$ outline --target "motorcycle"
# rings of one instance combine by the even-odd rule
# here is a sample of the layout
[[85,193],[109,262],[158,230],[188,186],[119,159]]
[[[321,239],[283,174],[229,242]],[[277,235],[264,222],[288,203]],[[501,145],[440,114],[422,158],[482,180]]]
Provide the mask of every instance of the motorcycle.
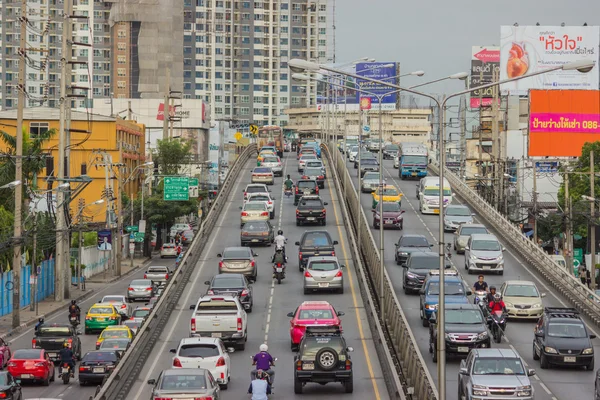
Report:
[[284,195],[288,198],[293,195],[293,188],[287,189],[289,188],[285,188],[284,191]]
[[70,314],[69,319],[70,322],[74,329],[75,328],[79,325],[79,322],[76,314]]
[[277,263],[273,265],[273,272],[274,270],[273,277],[277,280],[278,284],[281,284],[281,280],[285,278],[285,264]]
[[493,338],[496,343],[501,343],[502,337],[506,328],[506,323],[507,319],[505,314],[501,311],[495,311],[490,314],[491,324],[491,330]]
[[[255,379],[256,379],[256,374],[257,370],[256,369],[252,369],[254,370],[251,370],[251,381]],[[267,381],[269,385],[272,385],[272,375],[270,374],[266,371],[263,372],[266,372],[268,375]],[[275,366],[274,363],[279,359],[275,358],[273,360],[273,365],[271,367],[271,370],[274,374],[274,372],[272,369]],[[250,360],[254,360],[254,356],[250,356]]]
[[60,376],[62,379],[64,384],[68,384],[72,376],[72,372],[71,367],[68,363],[63,363],[61,369]]
[[487,292],[485,291],[475,291],[474,305],[475,304],[480,304],[484,305],[486,304]]

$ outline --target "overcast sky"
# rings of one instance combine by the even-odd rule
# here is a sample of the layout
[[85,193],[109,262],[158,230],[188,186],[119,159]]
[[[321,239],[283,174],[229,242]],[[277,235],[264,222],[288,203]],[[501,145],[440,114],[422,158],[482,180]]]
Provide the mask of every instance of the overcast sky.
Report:
[[[520,25],[535,25],[537,21],[542,25],[582,25],[586,22],[590,25],[600,25],[600,0],[510,0],[496,1],[456,0],[452,1],[442,0],[416,1],[396,0],[336,0],[336,62],[351,61],[361,57],[371,57],[379,61],[396,61],[401,63],[401,73],[424,69],[426,75],[421,78],[413,77],[402,78],[406,86],[464,71],[469,72],[472,45],[499,45],[500,25],[513,25],[516,21]],[[454,92],[464,87],[462,82],[447,81],[436,85],[426,86],[430,91],[435,93]]]

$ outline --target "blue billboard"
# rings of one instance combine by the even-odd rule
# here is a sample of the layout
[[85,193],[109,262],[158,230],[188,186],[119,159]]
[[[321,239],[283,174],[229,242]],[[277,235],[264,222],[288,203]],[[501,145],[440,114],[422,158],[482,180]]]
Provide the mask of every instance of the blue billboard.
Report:
[[[398,84],[397,71],[398,64],[394,62],[372,62],[368,63],[360,63],[356,64],[355,68],[357,75],[373,79],[382,80],[394,84]],[[363,79],[357,79],[355,83],[358,88],[378,95],[382,95],[396,90],[388,86],[371,82]],[[382,101],[382,109],[395,109],[398,95],[397,92],[383,96]],[[360,97],[371,97],[372,109],[379,109],[379,101],[377,97],[372,95],[368,95],[356,91],[356,103],[360,103]]]

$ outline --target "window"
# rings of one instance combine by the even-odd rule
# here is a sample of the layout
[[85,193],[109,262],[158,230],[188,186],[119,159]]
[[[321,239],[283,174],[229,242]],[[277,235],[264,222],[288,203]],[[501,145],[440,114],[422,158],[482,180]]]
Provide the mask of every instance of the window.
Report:
[[280,85],[280,92],[287,92],[288,90],[288,86],[286,85]]
[[322,4],[319,6],[319,10],[322,11],[326,11],[326,4]]
[[324,35],[326,34],[326,28],[319,28],[319,34]]
[[117,81],[117,86],[118,88],[122,88],[122,89],[126,88],[126,81]]
[[280,41],[280,45],[288,45],[288,43],[289,43],[287,38],[281,38]]
[[287,104],[288,100],[288,98],[286,97],[280,97],[279,100],[280,104]]
[[117,71],[118,76],[126,76],[126,68],[118,68]]
[[301,5],[299,3],[295,3],[293,4],[292,5],[292,10],[295,11],[301,11]]
[[31,138],[37,137],[38,136],[48,131],[49,129],[49,123],[47,122],[30,122],[29,127],[29,133]]
[[241,95],[240,97],[240,101],[241,103],[245,103],[245,104],[250,102],[250,96],[248,95]]
[[285,3],[282,3],[280,8],[282,9],[280,10],[288,10],[289,8],[289,4]]
[[125,46],[127,46],[125,42],[118,42],[117,46],[118,48],[118,50],[125,51],[127,47]]
[[325,23],[326,21],[326,16],[319,16],[318,18],[318,22]]
[[281,15],[280,17],[280,21],[283,22],[288,22],[289,20],[289,16],[287,15]]
[[117,59],[118,59],[118,63],[121,64],[125,64],[126,62],[126,56],[122,55],[119,55]]
[[281,73],[280,76],[280,80],[288,80],[288,74],[286,73]]
[[[125,38],[126,36],[126,30],[118,30],[118,38]],[[96,25],[100,25],[98,24],[94,24],[95,26],[93,27],[96,28]],[[93,29],[95,30],[97,29]]]
[[243,25],[242,28],[242,32],[245,33],[249,33],[250,31],[250,26],[248,25]]
[[243,72],[241,75],[241,79],[247,80],[250,79],[250,74],[247,72]]
[[249,107],[241,107],[240,110],[240,114],[243,115],[249,115],[250,111]]
[[296,22],[296,23],[300,22],[300,16],[298,15],[293,15],[292,18],[292,22]]

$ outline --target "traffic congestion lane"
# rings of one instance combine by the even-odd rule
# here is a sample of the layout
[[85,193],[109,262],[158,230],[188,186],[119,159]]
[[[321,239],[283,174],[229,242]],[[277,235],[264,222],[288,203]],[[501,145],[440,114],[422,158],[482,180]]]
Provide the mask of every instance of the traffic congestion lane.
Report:
[[[82,356],[89,351],[95,350],[96,339],[99,333],[83,335],[83,325],[87,311],[92,305],[100,300],[107,295],[126,295],[129,284],[133,279],[142,279],[147,266],[167,266],[170,268],[174,267],[174,259],[161,259],[156,257],[133,273],[114,282],[97,291],[88,299],[80,303],[82,324],[78,328],[82,333],[79,337],[82,345]],[[61,398],[86,399],[95,393],[96,389],[95,385],[81,387],[77,378],[77,372],[74,379],[70,380],[70,384],[66,385],[58,378],[47,387],[35,384],[29,384],[23,383],[23,388],[22,390],[24,398]],[[33,328],[30,328],[14,338],[10,340],[12,350],[31,348],[31,341],[33,337]],[[46,323],[68,323],[68,313],[65,311],[46,319]],[[145,302],[136,302],[132,304],[132,310],[139,306],[143,306]]]
[[[406,295],[402,288],[403,270],[394,261],[394,245],[401,234],[421,234],[426,236],[430,242],[437,245],[438,216],[421,215],[418,209],[418,202],[415,197],[415,186],[418,181],[403,181],[399,179],[391,161],[384,161],[384,173],[388,184],[393,184],[403,191],[402,207],[405,211],[403,231],[386,230],[384,234],[385,260],[386,268],[394,286],[397,295],[412,329],[423,357],[433,378],[437,383],[437,364],[433,363],[429,351],[429,337],[428,328],[422,327],[420,316],[418,295]],[[568,387],[585,384],[585,379],[593,378],[590,374],[582,370],[541,370],[538,362],[531,361],[531,346],[533,335],[533,322],[516,322],[510,321],[507,330],[507,340],[495,347],[514,347],[530,366],[541,375],[531,380],[536,387],[536,398],[551,398],[563,390],[559,383],[555,391],[552,387],[553,382],[568,382]],[[535,280],[531,277],[517,272],[512,267],[515,261],[507,258],[504,276],[486,275],[486,281],[498,287],[507,279]],[[458,378],[459,360],[450,358],[447,363],[447,393],[450,399],[456,396]],[[475,275],[463,274],[464,257],[454,254],[452,260],[470,286],[475,281]],[[372,203],[370,195],[364,193],[361,197],[361,204],[370,222],[372,221],[371,212]],[[560,306],[560,302],[548,295],[544,300],[545,305]],[[348,165],[355,186],[357,181],[357,175],[351,164]],[[376,243],[379,243],[379,233],[371,227],[372,233]],[[557,373],[563,375],[566,371],[569,376],[567,380],[553,376]],[[451,241],[453,236],[451,233],[445,233],[445,241]],[[433,251],[438,251],[435,245]],[[586,387],[585,392],[590,388]]]
[[[364,310],[349,253],[349,248],[337,197],[331,190],[328,183],[319,193],[327,203],[327,227],[296,227],[293,197],[285,198],[282,192],[283,179],[277,178],[274,186],[270,187],[276,199],[276,215],[272,223],[275,229],[282,229],[288,240],[286,248],[288,259],[286,277],[279,286],[271,278],[272,269],[270,261],[275,246],[253,248],[258,255],[259,275],[257,282],[253,284],[254,305],[253,312],[248,315],[248,340],[245,351],[236,351],[231,354],[231,381],[227,390],[221,392],[224,400],[245,398],[250,383],[251,357],[258,352],[260,344],[267,342],[271,354],[278,358],[275,368],[275,397],[297,398],[309,396],[313,398],[339,397],[350,398],[388,399],[379,364]],[[304,389],[304,395],[294,395],[293,382],[293,369],[294,353],[290,350],[289,319],[286,314],[294,311],[299,304],[308,300],[327,300],[339,311],[343,311],[342,324],[348,345],[354,347],[353,359],[354,391],[353,395],[345,394],[341,384],[308,384]],[[225,246],[239,246],[239,206],[242,201],[242,190],[250,181],[250,172],[254,160],[250,160],[242,173],[208,244],[177,307],[130,394],[133,399],[150,398],[152,387],[146,383],[148,379],[156,378],[162,370],[170,368],[172,363],[172,355],[168,350],[176,347],[180,339],[189,336],[190,306],[206,289],[203,283],[217,273],[218,260],[216,256]],[[298,250],[294,243],[299,240],[303,232],[312,229],[326,229],[332,237],[340,242],[335,251],[341,262],[347,265],[344,295],[324,293],[304,295],[302,288],[302,275],[298,270]],[[290,174],[295,182],[298,178],[297,163],[293,153],[286,153],[284,175]]]

